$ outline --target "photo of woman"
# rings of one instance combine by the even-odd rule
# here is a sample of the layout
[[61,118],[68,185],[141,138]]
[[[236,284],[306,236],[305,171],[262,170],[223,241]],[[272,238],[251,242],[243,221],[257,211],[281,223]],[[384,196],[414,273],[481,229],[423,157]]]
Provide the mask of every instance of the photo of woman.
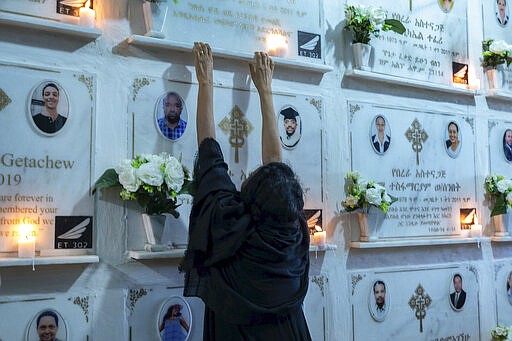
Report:
[[67,341],[67,330],[65,321],[57,311],[52,309],[45,309],[45,310],[38,312],[34,317],[28,327],[26,341]]
[[507,0],[496,0],[495,3],[495,9],[496,17],[498,24],[502,26],[506,26],[509,20],[509,13],[507,4]]
[[451,158],[456,158],[460,152],[461,146],[461,135],[459,131],[459,127],[457,123],[452,121],[448,124],[446,132],[445,141],[446,150],[448,154]]
[[443,12],[448,13],[452,9],[454,4],[454,0],[439,0],[439,5],[443,11]]
[[381,155],[385,154],[390,146],[391,142],[391,131],[386,119],[383,115],[377,115],[372,119],[370,126],[370,142],[374,150],[377,154]]
[[191,322],[191,311],[189,305],[182,297],[174,296],[165,301],[160,310],[158,330],[162,341],[183,341],[187,340],[190,334]]
[[62,129],[68,120],[69,106],[69,101],[67,95],[62,87],[55,81],[44,81],[36,86],[32,92],[29,106],[29,110],[33,124],[43,135],[54,135]]

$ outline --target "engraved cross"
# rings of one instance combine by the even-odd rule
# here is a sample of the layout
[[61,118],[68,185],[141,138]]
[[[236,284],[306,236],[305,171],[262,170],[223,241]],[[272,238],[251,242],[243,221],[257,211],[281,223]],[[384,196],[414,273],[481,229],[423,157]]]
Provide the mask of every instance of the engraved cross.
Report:
[[420,333],[424,332],[423,331],[422,321],[426,316],[426,310],[430,305],[432,301],[429,295],[425,293],[425,292],[421,284],[419,284],[415,291],[415,295],[413,294],[409,300],[409,304],[412,309],[415,310],[415,314],[416,318],[420,321]]
[[249,121],[245,120],[244,114],[239,107],[235,105],[229,114],[229,118],[225,117],[219,124],[219,126],[224,133],[229,134],[228,140],[230,144],[235,150],[235,163],[239,163],[239,148],[243,147],[245,143],[245,138],[249,135],[253,128]]
[[416,155],[416,164],[419,165],[419,154],[423,148],[422,142],[425,142],[428,138],[428,134],[423,130],[419,121],[415,118],[411,126],[406,131],[405,135],[409,142],[412,142],[412,148]]

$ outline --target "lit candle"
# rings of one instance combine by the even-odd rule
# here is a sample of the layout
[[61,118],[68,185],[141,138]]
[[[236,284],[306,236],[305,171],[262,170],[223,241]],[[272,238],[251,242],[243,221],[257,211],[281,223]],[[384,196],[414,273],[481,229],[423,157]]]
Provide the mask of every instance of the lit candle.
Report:
[[19,235],[20,237],[18,241],[18,258],[31,258],[35,257],[35,241],[36,239],[34,235],[34,229],[32,225],[27,224],[19,226]]
[[313,238],[314,242],[314,245],[316,245],[320,248],[324,248],[326,244],[326,231],[322,231],[322,228],[319,226],[315,226],[315,230]]
[[281,57],[281,58],[286,56],[288,47],[285,37],[281,35],[277,34],[270,34],[267,38],[267,44],[268,54],[271,56],[277,57]]
[[471,237],[475,238],[479,238],[481,237],[482,229],[482,225],[480,225],[478,219],[476,215],[475,214],[474,223],[475,224],[471,225]]
[[80,20],[79,19],[80,26],[94,28],[95,11],[90,8],[90,1],[88,0],[85,5],[84,7],[80,8],[79,14]]

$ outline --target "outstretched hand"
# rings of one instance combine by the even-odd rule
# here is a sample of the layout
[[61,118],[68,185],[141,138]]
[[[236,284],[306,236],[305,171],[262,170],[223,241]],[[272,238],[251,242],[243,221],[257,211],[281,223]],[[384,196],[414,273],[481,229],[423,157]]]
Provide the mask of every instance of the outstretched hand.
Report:
[[263,52],[255,52],[254,56],[254,60],[249,66],[251,77],[259,93],[271,92],[272,90],[271,86],[273,74],[274,66],[273,60],[269,57],[267,53]]
[[211,49],[208,43],[194,42],[193,53],[195,58],[195,62],[196,76],[199,83],[213,84],[213,58]]

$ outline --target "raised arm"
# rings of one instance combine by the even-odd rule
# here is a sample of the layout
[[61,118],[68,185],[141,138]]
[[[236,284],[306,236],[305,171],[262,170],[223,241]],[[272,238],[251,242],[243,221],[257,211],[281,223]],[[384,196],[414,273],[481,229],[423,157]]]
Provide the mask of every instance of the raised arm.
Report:
[[259,93],[262,118],[262,161],[264,165],[271,162],[281,162],[282,158],[281,149],[273,102],[272,91],[271,85],[274,67],[274,63],[269,57],[267,53],[261,52],[255,52],[254,58],[254,62],[249,64],[250,71],[252,79]]
[[215,138],[215,126],[213,112],[213,59],[211,49],[207,43],[195,42],[194,45],[193,52],[195,59],[196,76],[199,84],[197,104],[197,112],[196,121],[197,137],[198,147],[205,138],[210,137]]

